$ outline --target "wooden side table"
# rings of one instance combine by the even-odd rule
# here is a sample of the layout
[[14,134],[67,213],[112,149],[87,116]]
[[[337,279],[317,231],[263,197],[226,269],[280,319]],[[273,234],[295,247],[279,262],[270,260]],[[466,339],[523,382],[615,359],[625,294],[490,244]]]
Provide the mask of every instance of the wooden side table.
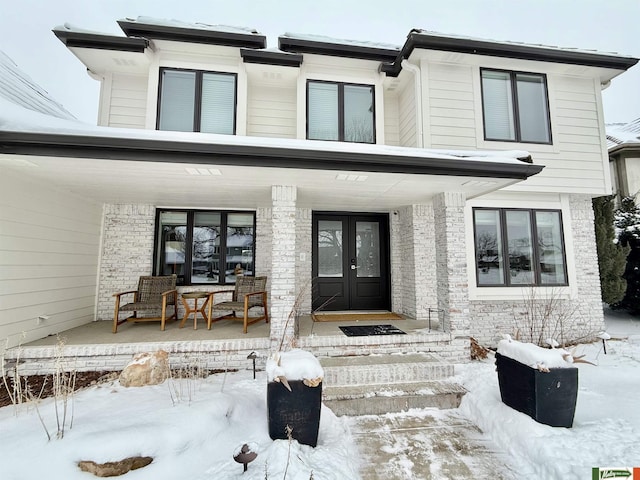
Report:
[[[195,331],[197,328],[197,317],[199,312],[208,325],[208,329],[210,329],[210,323],[205,309],[210,297],[210,292],[194,291],[192,292],[186,292],[181,295],[182,300],[185,310],[184,316],[178,328],[183,328],[189,316],[193,313],[194,327]],[[205,299],[200,308],[198,308],[198,300]],[[189,300],[193,300],[194,305],[192,309],[189,304]]]

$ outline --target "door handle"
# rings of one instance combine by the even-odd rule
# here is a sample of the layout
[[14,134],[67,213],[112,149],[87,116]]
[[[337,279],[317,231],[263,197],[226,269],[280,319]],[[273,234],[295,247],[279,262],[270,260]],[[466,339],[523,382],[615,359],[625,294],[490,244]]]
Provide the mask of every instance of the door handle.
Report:
[[352,264],[351,266],[351,270],[355,270],[360,267]]

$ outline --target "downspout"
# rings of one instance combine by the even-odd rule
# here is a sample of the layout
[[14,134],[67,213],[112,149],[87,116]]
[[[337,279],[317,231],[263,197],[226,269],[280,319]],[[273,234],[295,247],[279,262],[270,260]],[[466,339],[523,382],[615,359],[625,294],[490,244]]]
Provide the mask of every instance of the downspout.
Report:
[[416,110],[416,148],[424,148],[424,142],[423,134],[422,97],[421,72],[419,68],[411,63],[407,59],[403,59],[401,63],[401,67],[412,73],[414,78],[415,98]]

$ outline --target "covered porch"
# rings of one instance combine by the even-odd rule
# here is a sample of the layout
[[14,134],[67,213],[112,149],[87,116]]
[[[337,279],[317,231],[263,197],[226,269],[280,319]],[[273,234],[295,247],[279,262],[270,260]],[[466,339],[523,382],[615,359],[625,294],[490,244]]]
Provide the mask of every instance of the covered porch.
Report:
[[[111,333],[111,321],[96,321],[11,348],[5,352],[6,365],[10,368],[17,363],[21,375],[35,375],[53,372],[57,362],[63,362],[66,368],[78,371],[118,371],[125,367],[135,353],[162,349],[168,352],[171,364],[177,368],[198,365],[199,368],[214,370],[241,370],[253,368],[253,361],[247,357],[255,351],[257,368],[262,369],[271,350],[270,325],[262,322],[251,325],[247,334],[242,334],[241,326],[231,321],[219,321],[208,331],[205,323],[201,318],[197,330],[191,322],[179,329],[179,322],[168,323],[165,331],[160,330],[157,323],[145,322],[123,325],[116,334]],[[418,352],[435,354],[444,359],[456,357],[460,344],[468,343],[468,337],[458,337],[442,329],[436,317],[429,321],[406,318],[398,320],[362,320],[319,322],[313,320],[311,315],[301,315],[297,322],[298,339],[296,345],[312,352],[319,357],[343,357],[365,355],[382,355]],[[340,330],[340,326],[374,326],[387,323],[401,330],[405,334],[361,336],[347,336]]]

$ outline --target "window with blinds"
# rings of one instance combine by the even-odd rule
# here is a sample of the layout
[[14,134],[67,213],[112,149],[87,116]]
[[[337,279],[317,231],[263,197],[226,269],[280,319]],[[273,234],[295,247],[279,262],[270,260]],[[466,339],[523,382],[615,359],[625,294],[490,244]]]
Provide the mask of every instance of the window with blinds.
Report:
[[525,73],[495,70],[481,69],[482,97],[485,139],[490,140],[535,143],[551,143],[551,133],[549,116],[546,77],[542,74]]
[[375,143],[374,87],[367,85],[358,85],[319,81],[309,81],[307,85],[307,138],[314,140],[325,140],[364,143]]
[[162,69],[160,77],[160,93],[157,129],[162,130],[189,131],[235,135],[236,85],[236,74],[184,70]]

